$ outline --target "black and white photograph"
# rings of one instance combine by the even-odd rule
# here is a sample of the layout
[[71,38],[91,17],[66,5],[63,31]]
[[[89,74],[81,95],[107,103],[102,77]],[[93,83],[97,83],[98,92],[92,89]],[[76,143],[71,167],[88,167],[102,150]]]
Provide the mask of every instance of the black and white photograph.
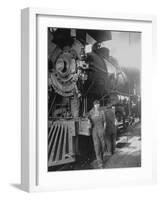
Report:
[[112,30],[99,30],[71,28],[48,27],[47,31],[48,43],[48,81],[48,95],[47,93],[48,102],[48,161],[47,159],[48,172],[75,170],[82,170],[124,168],[132,168],[141,167],[141,102],[142,98],[141,93],[141,32]]

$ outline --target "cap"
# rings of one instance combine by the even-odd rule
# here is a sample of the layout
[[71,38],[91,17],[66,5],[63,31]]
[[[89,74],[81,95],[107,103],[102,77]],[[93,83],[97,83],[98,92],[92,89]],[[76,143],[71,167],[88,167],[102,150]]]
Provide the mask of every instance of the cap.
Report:
[[100,104],[99,100],[95,100],[93,103],[95,105],[96,104]]

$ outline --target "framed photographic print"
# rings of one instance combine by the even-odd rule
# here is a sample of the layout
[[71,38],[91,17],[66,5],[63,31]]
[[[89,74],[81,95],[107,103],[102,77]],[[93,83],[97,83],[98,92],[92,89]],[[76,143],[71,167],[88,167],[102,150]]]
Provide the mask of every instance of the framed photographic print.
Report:
[[21,63],[22,67],[21,76],[22,80],[21,97],[22,122],[21,127],[22,136],[21,145],[21,181],[22,189],[29,191],[49,191],[79,188],[92,188],[126,184],[144,184],[155,183],[156,178],[155,161],[155,133],[152,126],[153,121],[151,92],[153,88],[153,82],[155,67],[155,16],[141,16],[105,13],[101,12],[93,13],[82,11],[67,11],[37,8],[27,8],[22,10],[21,25],[21,40],[22,48]]

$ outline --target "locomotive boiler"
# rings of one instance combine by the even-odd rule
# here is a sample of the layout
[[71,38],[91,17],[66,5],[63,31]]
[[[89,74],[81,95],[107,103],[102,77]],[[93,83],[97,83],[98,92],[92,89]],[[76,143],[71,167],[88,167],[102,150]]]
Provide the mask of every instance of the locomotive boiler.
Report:
[[116,59],[111,56],[108,47],[103,46],[103,42],[112,39],[111,32],[102,30],[65,29],[59,28],[49,28],[48,31],[48,167],[56,166],[76,161],[77,157],[80,153],[79,146],[79,136],[82,135],[87,137],[90,136],[90,124],[87,117],[89,110],[93,107],[93,102],[96,98],[101,101],[102,106],[106,106],[109,98],[112,99],[112,104],[115,105],[118,101],[116,93],[119,91],[124,92],[126,89],[126,77],[120,68]]

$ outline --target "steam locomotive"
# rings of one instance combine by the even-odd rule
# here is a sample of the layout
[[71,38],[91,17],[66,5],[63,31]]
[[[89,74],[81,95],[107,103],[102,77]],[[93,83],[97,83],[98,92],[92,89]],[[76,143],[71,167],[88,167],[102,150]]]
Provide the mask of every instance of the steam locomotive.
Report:
[[125,74],[121,69],[116,59],[110,56],[110,50],[102,44],[104,41],[108,41],[112,39],[111,31],[101,30],[68,29],[62,28],[50,28],[48,30],[48,167],[58,166],[64,164],[75,162],[80,153],[79,144],[80,136],[87,138],[89,138],[91,134],[90,129],[90,125],[87,116],[89,111],[93,105],[93,101],[96,99],[100,100],[102,108],[106,109],[109,105],[115,107],[116,116],[120,117],[120,113],[125,111],[120,111],[120,106],[117,106],[119,101],[119,94],[125,94],[128,90],[127,78]]

